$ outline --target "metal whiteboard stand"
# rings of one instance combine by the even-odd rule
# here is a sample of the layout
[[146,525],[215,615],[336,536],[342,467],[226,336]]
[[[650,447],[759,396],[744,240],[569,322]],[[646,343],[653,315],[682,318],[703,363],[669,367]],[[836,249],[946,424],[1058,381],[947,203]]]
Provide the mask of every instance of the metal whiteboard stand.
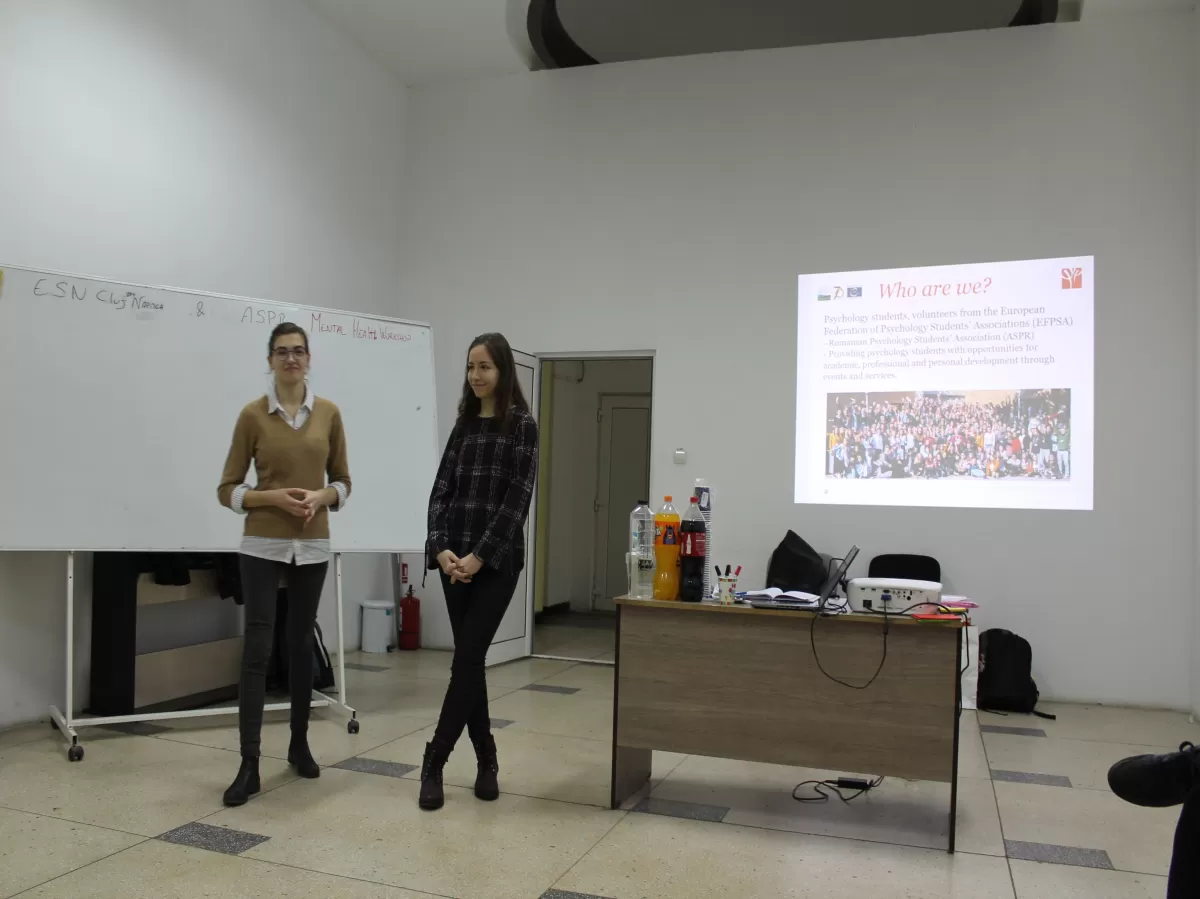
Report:
[[[68,744],[68,759],[73,762],[82,760],[85,751],[79,743],[77,728],[229,715],[237,715],[238,706],[116,716],[78,718],[74,716],[74,584],[75,552],[70,550],[67,555],[66,598],[66,680],[65,713],[56,706],[50,706],[51,723],[62,733]],[[337,615],[338,698],[334,698],[318,691],[313,691],[312,707],[336,709],[348,717],[347,729],[350,734],[357,734],[360,729],[356,711],[346,703],[344,626],[343,613],[342,560],[341,553],[334,553],[334,561]],[[290,703],[279,702],[265,704],[264,711],[290,710]]]

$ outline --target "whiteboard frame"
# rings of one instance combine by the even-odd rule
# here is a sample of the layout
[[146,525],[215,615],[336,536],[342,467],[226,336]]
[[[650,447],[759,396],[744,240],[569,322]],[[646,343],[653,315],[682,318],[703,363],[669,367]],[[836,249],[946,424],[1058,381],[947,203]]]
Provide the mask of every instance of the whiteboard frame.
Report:
[[[433,446],[435,458],[441,459],[437,402],[436,360],[432,324],[425,322],[365,312],[309,305],[304,303],[287,304],[280,301],[164,285],[156,285],[118,279],[105,276],[63,271],[0,261],[0,273],[9,268],[49,275],[98,281],[134,287],[280,307],[296,306],[320,312],[342,315],[350,313],[386,322],[429,329],[430,335],[430,359],[433,370]],[[71,546],[49,546],[7,547],[0,544],[0,552],[188,552],[195,551],[193,547],[147,548],[138,546],[110,547]],[[360,554],[426,554],[427,544],[417,548],[375,548],[342,550],[334,546],[331,551],[335,553]],[[206,550],[206,552],[239,552],[240,538],[238,544],[222,550]]]

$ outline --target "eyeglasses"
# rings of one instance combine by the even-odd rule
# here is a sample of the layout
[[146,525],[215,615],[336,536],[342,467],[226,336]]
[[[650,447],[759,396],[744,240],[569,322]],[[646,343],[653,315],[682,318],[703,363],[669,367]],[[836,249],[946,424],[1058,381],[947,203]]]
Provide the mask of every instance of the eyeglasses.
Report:
[[298,360],[302,360],[308,356],[308,350],[304,347],[287,348],[279,347],[273,351],[274,358],[282,361],[292,357]]

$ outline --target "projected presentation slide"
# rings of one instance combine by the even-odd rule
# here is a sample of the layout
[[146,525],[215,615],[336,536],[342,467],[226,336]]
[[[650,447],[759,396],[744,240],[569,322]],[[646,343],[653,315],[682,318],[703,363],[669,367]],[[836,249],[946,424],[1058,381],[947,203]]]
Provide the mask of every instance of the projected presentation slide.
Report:
[[799,276],[795,499],[796,503],[1091,510],[1093,482],[1093,257],[1070,258],[808,275]]

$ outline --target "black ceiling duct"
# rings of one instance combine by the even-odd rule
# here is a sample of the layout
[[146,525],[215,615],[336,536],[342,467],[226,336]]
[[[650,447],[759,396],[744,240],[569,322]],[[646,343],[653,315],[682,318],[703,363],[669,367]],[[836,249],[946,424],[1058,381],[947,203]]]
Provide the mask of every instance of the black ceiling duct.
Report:
[[566,68],[598,64],[598,60],[594,59],[571,38],[563,25],[557,9],[557,0],[530,0],[527,17],[527,31],[532,46],[539,59],[549,68]]
[[1059,10],[1059,0],[1024,0],[1010,23],[1010,27],[1016,27],[1051,23],[1057,21]]
[[[547,68],[565,68],[595,65],[600,62],[586,52],[568,33],[558,12],[558,0],[529,0],[526,24],[529,38],[536,55]],[[1021,0],[1020,5],[1009,23],[1009,27],[1016,27],[1046,24],[1058,21],[1060,0]]]

